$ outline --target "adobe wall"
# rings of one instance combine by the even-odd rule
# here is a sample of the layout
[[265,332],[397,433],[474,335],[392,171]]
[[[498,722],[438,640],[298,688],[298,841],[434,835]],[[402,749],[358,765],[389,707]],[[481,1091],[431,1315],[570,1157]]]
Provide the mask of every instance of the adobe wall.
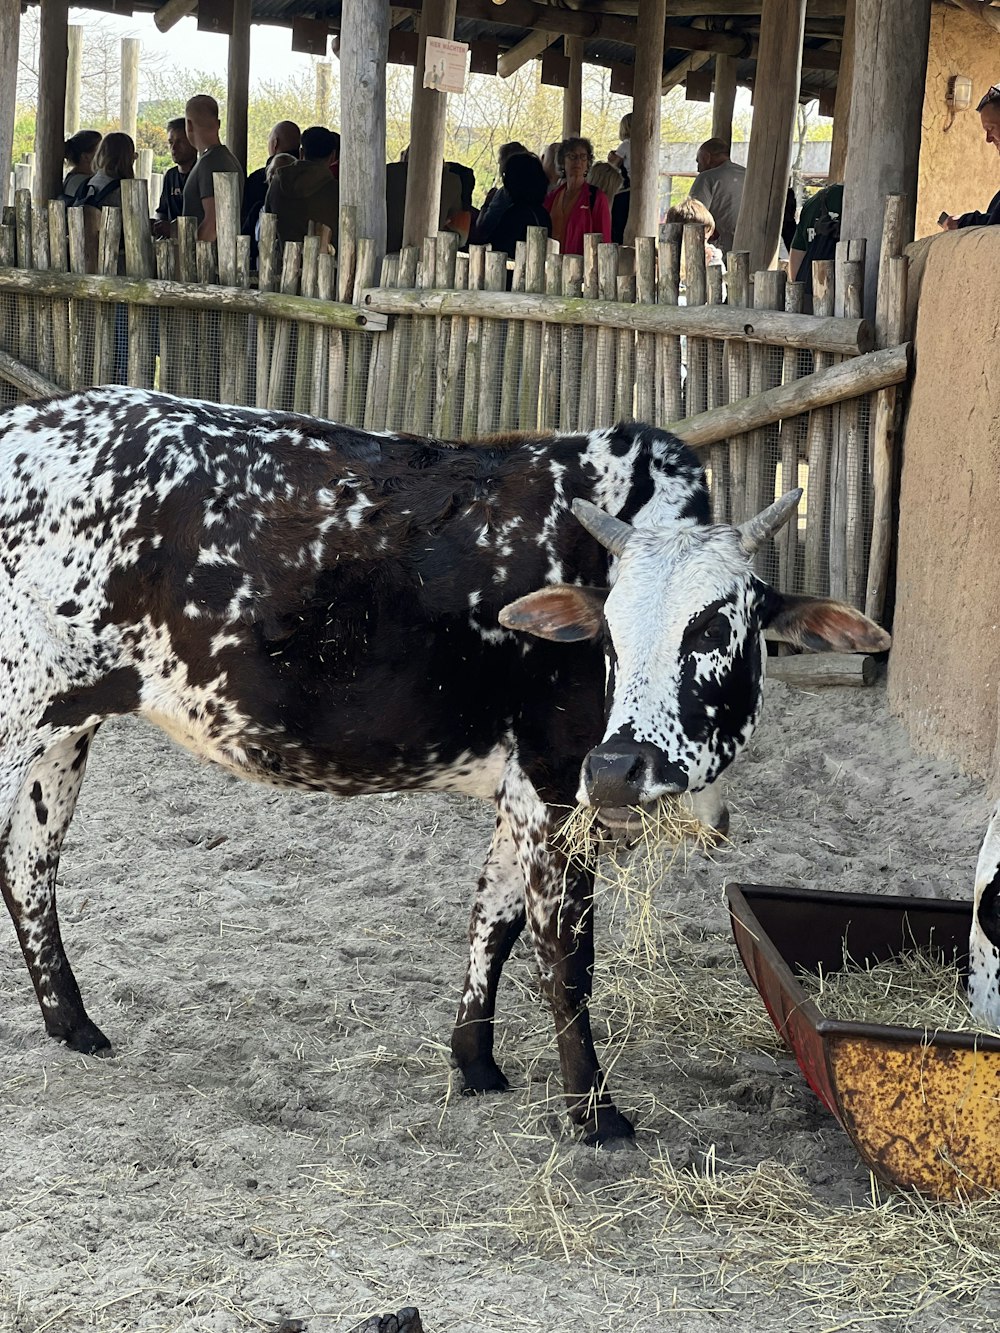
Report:
[[[934,5],[931,14],[927,77],[923,110],[915,236],[919,237],[937,232],[937,218],[943,210],[955,214],[973,210],[983,211],[992,197],[1000,188],[1000,160],[995,149],[987,144],[975,106],[987,89],[1000,79],[1000,37],[971,14],[943,5]],[[970,109],[957,113],[949,129],[945,95],[949,76],[961,73],[973,78],[973,100]]]
[[903,439],[896,612],[889,666],[889,706],[904,722],[916,744],[934,754],[949,757],[975,775],[997,780],[1000,661],[1000,226],[944,234],[914,249],[925,251],[915,338],[915,374]]

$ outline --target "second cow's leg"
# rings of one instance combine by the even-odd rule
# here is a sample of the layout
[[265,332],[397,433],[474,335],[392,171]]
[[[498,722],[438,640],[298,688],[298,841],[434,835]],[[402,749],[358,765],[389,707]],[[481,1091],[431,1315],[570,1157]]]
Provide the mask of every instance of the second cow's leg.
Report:
[[502,969],[525,922],[523,882],[515,855],[509,826],[503,814],[499,814],[490,850],[479,883],[470,923],[470,948],[469,965],[452,1039],[452,1052],[464,1080],[464,1092],[468,1094],[506,1090],[509,1084],[494,1059],[494,1020],[497,989]]
[[74,811],[94,730],[59,740],[27,768],[11,808],[9,824],[0,841],[0,890],[11,914],[49,1034],[82,1053],[93,1053],[109,1046],[109,1041],[87,1016],[73,972],[63,949],[56,908],[55,883],[62,843]]
[[507,773],[502,792],[525,885],[527,921],[535,949],[542,984],[553,1013],[566,1100],[571,1119],[585,1130],[585,1142],[596,1144],[634,1136],[632,1124],[618,1112],[607,1090],[594,1046],[589,1015],[594,963],[593,908],[593,873],[590,869],[566,871],[565,857],[550,845],[554,824],[549,810],[525,774]]

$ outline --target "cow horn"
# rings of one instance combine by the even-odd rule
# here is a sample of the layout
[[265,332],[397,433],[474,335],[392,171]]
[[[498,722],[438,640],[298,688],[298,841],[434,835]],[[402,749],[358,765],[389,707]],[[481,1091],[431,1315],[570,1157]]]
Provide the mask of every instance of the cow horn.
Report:
[[578,498],[572,501],[573,514],[587,531],[614,556],[621,556],[633,532],[632,526],[609,514],[599,507],[584,499]]
[[748,555],[752,555],[758,550],[765,540],[779,530],[791,517],[803,493],[802,488],[795,488],[782,496],[760,513],[737,528],[742,549]]

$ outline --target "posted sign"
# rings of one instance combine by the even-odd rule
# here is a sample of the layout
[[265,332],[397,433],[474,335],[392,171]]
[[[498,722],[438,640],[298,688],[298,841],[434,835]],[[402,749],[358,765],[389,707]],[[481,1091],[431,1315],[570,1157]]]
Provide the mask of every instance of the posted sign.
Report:
[[423,87],[430,88],[443,92],[460,94],[465,92],[467,44],[428,35],[426,42],[425,62],[423,76]]

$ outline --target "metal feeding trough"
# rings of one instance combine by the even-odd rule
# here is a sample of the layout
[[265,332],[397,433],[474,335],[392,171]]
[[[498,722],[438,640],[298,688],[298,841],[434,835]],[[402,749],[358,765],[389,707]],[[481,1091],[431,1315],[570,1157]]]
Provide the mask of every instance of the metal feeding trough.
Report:
[[917,949],[935,950],[966,968],[972,907],[970,902],[800,890],[754,885],[729,885],[727,895],[737,947],[779,1033],[794,1054],[810,1087],[840,1122],[863,1159],[882,1180],[897,1188],[911,1188],[935,1198],[975,1197],[1000,1190],[1000,1039],[977,1034],[919,1029],[826,1018],[797,980],[797,973],[841,970],[846,953],[858,965],[875,964]]

